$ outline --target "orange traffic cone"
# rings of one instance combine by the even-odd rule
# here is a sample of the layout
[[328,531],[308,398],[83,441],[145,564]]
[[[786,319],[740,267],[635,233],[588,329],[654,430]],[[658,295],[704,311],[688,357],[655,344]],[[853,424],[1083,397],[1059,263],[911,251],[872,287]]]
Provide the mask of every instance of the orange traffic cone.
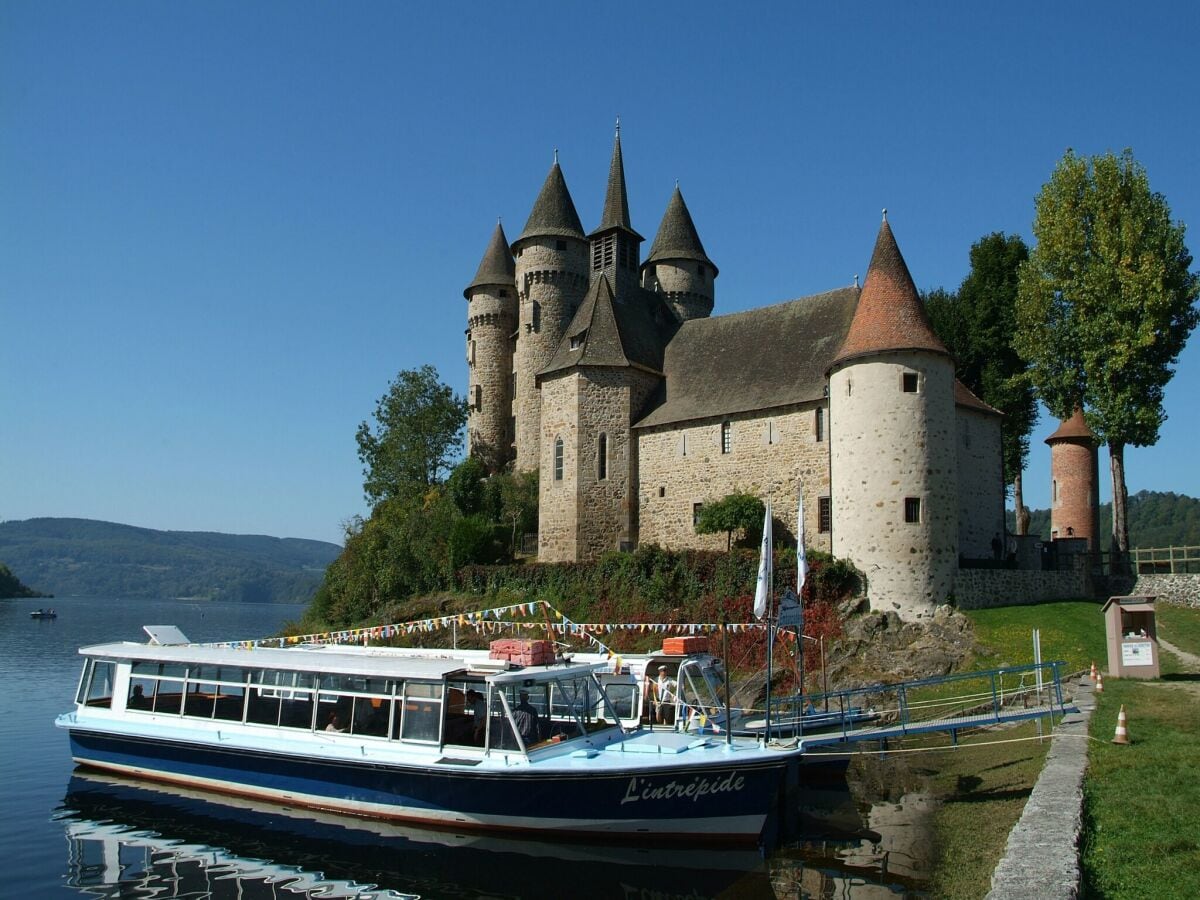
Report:
[[1094,661],[1092,661],[1090,671],[1090,679],[1094,685],[1097,675],[1097,669],[1096,665]]
[[1123,705],[1121,705],[1119,712],[1115,733],[1112,743],[1122,745],[1127,745],[1131,743],[1128,736],[1125,710]]
[[1100,693],[1104,691],[1102,673],[1097,670],[1095,685],[1095,692]]

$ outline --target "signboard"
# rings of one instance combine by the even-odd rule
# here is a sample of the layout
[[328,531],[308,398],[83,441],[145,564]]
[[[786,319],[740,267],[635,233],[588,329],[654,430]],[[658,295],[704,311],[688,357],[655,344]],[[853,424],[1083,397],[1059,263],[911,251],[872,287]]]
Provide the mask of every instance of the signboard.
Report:
[[1152,642],[1148,641],[1140,641],[1136,642],[1122,642],[1122,666],[1149,666],[1153,664]]
[[804,623],[802,609],[794,591],[788,587],[784,593],[781,600],[777,623],[778,627],[800,626]]

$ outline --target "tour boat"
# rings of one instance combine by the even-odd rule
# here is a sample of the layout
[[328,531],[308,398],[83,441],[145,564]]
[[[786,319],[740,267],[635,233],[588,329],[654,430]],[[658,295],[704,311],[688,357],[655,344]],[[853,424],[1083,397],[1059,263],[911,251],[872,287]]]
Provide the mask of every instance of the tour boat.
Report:
[[57,617],[57,613],[52,609],[40,609],[31,611],[30,616],[35,619],[54,619]]
[[58,717],[57,724],[68,731],[73,759],[84,767],[287,804],[399,822],[566,837],[631,837],[689,841],[748,842],[757,841],[787,789],[797,784],[800,752],[795,745],[645,726],[622,715],[602,683],[613,663],[553,656],[525,666],[476,651],[414,651],[401,648],[331,645],[239,648],[192,644],[173,626],[147,626],[150,643],[119,642],[86,647],[75,710]]

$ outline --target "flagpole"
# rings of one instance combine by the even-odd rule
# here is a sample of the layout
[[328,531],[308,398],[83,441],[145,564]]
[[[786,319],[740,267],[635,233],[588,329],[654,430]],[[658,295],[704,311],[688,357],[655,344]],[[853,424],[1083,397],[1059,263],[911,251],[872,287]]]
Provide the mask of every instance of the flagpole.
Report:
[[766,715],[765,720],[764,745],[770,742],[771,725],[772,673],[774,634],[773,572],[773,547],[769,544],[772,539],[770,523],[770,505],[769,500],[766,507],[766,515],[768,522],[766,527],[767,535],[766,539],[767,545],[768,566],[767,575],[767,613],[766,617],[768,633],[767,656]]

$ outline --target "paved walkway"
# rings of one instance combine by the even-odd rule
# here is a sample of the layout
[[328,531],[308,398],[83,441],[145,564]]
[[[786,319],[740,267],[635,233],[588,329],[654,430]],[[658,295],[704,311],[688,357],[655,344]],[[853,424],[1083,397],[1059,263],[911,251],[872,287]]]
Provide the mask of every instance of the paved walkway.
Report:
[[1095,704],[1090,680],[1083,678],[1076,691],[1075,702],[1081,712],[1067,715],[1053,732],[1054,738],[1042,772],[1027,802],[1021,818],[1010,833],[1005,853],[993,874],[988,900],[1028,900],[1031,896],[1050,900],[1073,900],[1078,897],[1080,874],[1077,842],[1081,826],[1083,776],[1087,763],[1088,723]]

